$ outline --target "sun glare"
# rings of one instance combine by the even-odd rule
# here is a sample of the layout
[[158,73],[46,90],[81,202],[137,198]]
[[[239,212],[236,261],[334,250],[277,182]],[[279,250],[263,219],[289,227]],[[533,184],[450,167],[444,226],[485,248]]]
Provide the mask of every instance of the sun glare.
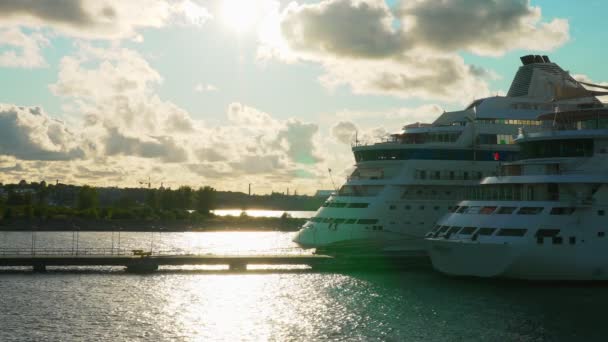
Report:
[[258,14],[257,1],[253,0],[224,0],[222,6],[221,13],[222,21],[230,28],[239,33],[250,30],[255,25],[258,18]]

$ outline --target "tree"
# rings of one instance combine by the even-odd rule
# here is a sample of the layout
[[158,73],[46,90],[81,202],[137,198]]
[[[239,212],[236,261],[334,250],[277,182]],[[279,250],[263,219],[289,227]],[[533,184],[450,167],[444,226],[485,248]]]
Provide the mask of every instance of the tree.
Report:
[[199,188],[196,192],[196,197],[195,208],[199,214],[209,214],[209,211],[215,208],[216,191],[214,188],[207,186]]
[[97,192],[95,188],[86,185],[81,187],[78,193],[77,200],[77,207],[79,210],[92,209],[97,208],[99,201],[99,197]]
[[153,189],[150,189],[146,190],[145,204],[154,210],[158,210],[160,207],[160,198],[159,193],[157,190]]
[[191,209],[194,201],[194,192],[192,188],[188,186],[182,186],[176,190],[175,197],[176,202],[174,207],[178,209]]

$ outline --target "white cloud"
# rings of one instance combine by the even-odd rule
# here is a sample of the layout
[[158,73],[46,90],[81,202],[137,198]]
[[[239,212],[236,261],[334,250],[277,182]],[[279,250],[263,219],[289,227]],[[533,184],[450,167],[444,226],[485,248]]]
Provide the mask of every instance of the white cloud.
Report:
[[85,157],[85,151],[79,146],[80,138],[70,131],[63,122],[52,119],[39,107],[21,107],[9,104],[0,104],[0,154],[13,156],[23,160],[65,160],[80,159]]
[[48,45],[48,40],[42,35],[36,32],[27,34],[17,27],[10,27],[6,28],[0,28],[0,49],[5,50],[0,53],[0,67],[11,67],[30,68],[43,67],[47,65],[41,53],[41,47]]
[[529,0],[519,0],[515,1],[505,0],[490,1],[484,0],[449,0],[445,1],[425,0],[404,2],[400,11],[401,19],[405,27],[405,34],[412,40],[411,44],[421,45],[440,51],[452,51],[465,50],[480,55],[499,56],[510,50],[519,49],[529,49],[537,51],[548,51],[560,46],[569,40],[569,22],[565,19],[554,19],[549,22],[542,22],[541,8],[531,6]]
[[157,28],[164,26],[174,18],[184,18],[191,24],[200,25],[212,17],[208,11],[191,0],[172,1],[168,0],[131,0],[127,1],[113,0],[66,0],[62,1],[38,0],[5,0],[0,3],[0,24],[16,25],[35,29],[49,27],[59,33],[74,37],[89,39],[119,39],[136,37],[138,29],[150,27]]
[[329,89],[344,85],[349,87],[355,94],[391,95],[405,98],[414,97],[464,103],[490,94],[487,81],[495,75],[474,65],[467,65],[458,53],[462,51],[495,56],[514,49],[552,50],[569,40],[567,20],[557,19],[543,23],[540,8],[531,6],[527,0],[510,1],[460,0],[429,1],[425,0],[404,2],[398,10],[392,11],[383,0],[324,0],[313,4],[290,3],[280,14],[272,38],[260,38],[259,58],[276,58],[289,62],[300,60],[319,63],[326,72],[318,79]]

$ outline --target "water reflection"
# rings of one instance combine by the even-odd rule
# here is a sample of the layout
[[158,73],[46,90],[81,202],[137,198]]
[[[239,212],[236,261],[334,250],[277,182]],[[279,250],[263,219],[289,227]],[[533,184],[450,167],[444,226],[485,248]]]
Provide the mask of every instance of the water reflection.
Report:
[[286,213],[294,218],[308,218],[312,217],[315,213],[315,211],[293,211],[271,210],[249,209],[245,210],[239,209],[220,209],[216,210],[213,210],[212,213],[219,216],[239,216],[244,214],[248,216],[255,217],[280,217]]
[[[467,340],[521,341],[603,340],[603,314],[608,295],[605,283],[576,285],[498,281],[444,277],[430,270],[404,272],[344,273],[316,273],[300,270],[279,272],[259,271],[240,273],[209,271],[161,271],[148,275],[134,275],[115,270],[105,272],[84,270],[79,272],[19,273],[0,273],[0,319],[3,323],[0,340],[107,340],[262,341],[267,340],[440,341]],[[290,233],[167,233],[157,240],[160,246],[171,248],[178,246],[188,250],[200,248],[210,251],[219,251],[236,246],[251,248],[251,244],[258,244],[263,249],[291,246]],[[111,237],[105,233],[81,233],[83,246],[109,245]],[[123,244],[134,247],[149,243],[149,233],[124,233]],[[38,241],[45,244],[69,244],[69,232],[59,236],[40,234]],[[29,242],[27,234],[0,234],[2,241],[18,239],[24,246]]]

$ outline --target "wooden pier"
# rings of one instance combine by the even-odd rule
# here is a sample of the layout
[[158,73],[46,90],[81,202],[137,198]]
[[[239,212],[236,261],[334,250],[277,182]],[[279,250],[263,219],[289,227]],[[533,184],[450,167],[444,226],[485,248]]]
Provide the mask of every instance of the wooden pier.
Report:
[[63,267],[86,266],[92,267],[105,266],[122,266],[129,272],[139,273],[156,271],[161,266],[208,265],[227,265],[231,271],[247,271],[247,265],[306,265],[319,270],[371,269],[388,268],[398,268],[423,265],[428,265],[428,256],[419,254],[411,255],[403,255],[398,258],[393,257],[361,255],[357,256],[343,256],[339,257],[326,255],[304,254],[278,254],[274,255],[252,254],[247,255],[229,254],[218,255],[210,254],[194,255],[190,254],[152,253],[139,250],[130,251],[102,250],[31,250],[0,250],[0,267],[31,267],[36,272],[45,272],[49,266],[59,266]]

